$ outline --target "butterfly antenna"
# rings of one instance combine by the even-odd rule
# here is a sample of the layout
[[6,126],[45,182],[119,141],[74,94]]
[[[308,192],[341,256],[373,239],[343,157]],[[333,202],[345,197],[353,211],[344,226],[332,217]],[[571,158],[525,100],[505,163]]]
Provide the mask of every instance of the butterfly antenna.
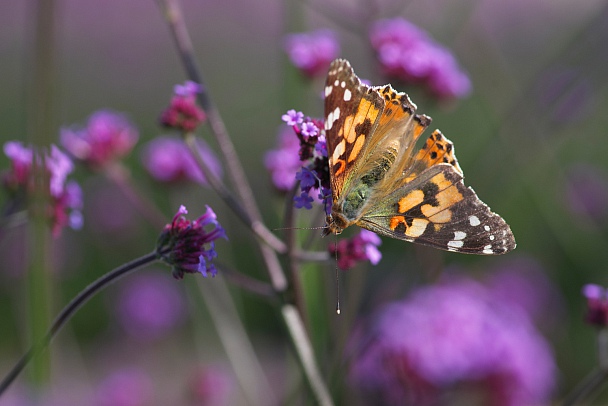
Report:
[[338,315],[341,313],[340,304],[340,282],[339,278],[338,259],[338,250],[337,235],[335,235],[335,242],[334,240],[335,248],[335,264],[336,286],[336,296],[337,300],[336,307],[336,312]]

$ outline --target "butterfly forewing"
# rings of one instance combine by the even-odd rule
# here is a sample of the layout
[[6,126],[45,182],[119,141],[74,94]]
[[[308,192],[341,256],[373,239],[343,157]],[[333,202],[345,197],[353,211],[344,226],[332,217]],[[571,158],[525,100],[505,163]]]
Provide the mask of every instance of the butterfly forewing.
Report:
[[331,65],[325,88],[326,135],[333,197],[332,215],[328,219],[328,232],[338,233],[351,224],[356,224],[382,235],[431,246],[445,250],[486,255],[505,253],[515,248],[515,240],[507,222],[491,211],[463,181],[463,174],[455,155],[453,144],[438,130],[434,131],[419,150],[415,151],[415,143],[431,121],[430,117],[415,114],[416,108],[406,94],[397,92],[390,86],[370,87],[362,84],[346,60],[336,60]]

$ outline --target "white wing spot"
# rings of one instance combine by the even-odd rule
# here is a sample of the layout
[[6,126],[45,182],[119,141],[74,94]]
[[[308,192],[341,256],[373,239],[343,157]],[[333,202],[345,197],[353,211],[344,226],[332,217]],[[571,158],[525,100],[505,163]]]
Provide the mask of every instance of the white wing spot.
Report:
[[344,101],[350,101],[351,99],[351,95],[352,97],[351,91],[348,89],[346,89],[344,93]]
[[463,246],[464,242],[461,240],[451,240],[453,241],[449,241],[447,245],[449,249],[450,248],[460,248]]
[[492,242],[495,238],[495,236],[494,235],[490,235],[489,238]]
[[456,231],[454,234],[454,240],[462,240],[467,237],[466,236],[467,234],[465,232],[461,231]]
[[490,231],[490,227],[487,225],[485,225],[484,228],[485,231]]
[[335,121],[339,119],[340,115],[340,108],[336,107],[334,111],[329,113],[326,120],[325,125],[325,129],[326,131],[331,129]]
[[478,217],[474,215],[470,215],[472,216],[469,216],[469,221],[471,226],[477,226],[481,224],[481,223]]
[[333,162],[337,161],[344,153],[345,151],[345,141],[344,139],[335,147],[334,152],[332,158]]
[[485,254],[493,254],[492,246],[491,245],[488,245],[484,246],[484,248],[482,252]]
[[328,97],[331,93],[333,89],[333,87],[331,86],[326,86],[325,89],[325,97]]
[[337,87],[339,84],[339,80],[336,79],[334,83],[334,87],[335,85]]
[[344,88],[345,88],[346,84],[345,81],[342,81],[340,84],[341,87]]

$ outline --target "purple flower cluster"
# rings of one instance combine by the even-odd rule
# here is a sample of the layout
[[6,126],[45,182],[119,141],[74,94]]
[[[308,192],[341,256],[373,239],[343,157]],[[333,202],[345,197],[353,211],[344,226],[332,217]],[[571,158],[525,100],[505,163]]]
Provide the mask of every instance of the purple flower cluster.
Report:
[[364,261],[368,261],[375,266],[381,260],[382,256],[377,247],[381,244],[381,240],[378,235],[370,231],[362,229],[360,233],[349,239],[342,239],[337,243],[337,247],[333,244],[329,244],[329,252],[333,255],[337,254],[337,262],[339,269],[346,270],[352,269],[358,262]]
[[196,94],[201,92],[202,88],[199,84],[189,81],[182,85],[176,85],[174,89],[174,95],[171,100],[169,105],[161,115],[160,121],[163,126],[170,128],[176,129],[182,132],[192,132],[205,120],[206,116],[204,111],[197,103]]
[[582,292],[583,296],[587,299],[587,311],[585,316],[585,320],[592,325],[603,328],[608,326],[608,292],[604,287],[594,284],[588,284],[583,287]]
[[47,210],[47,216],[51,225],[53,237],[58,237],[65,226],[69,226],[74,229],[82,228],[82,192],[80,186],[74,181],[67,181],[67,177],[75,168],[69,157],[62,152],[55,145],[51,145],[50,152],[39,153],[30,147],[26,147],[18,141],[10,141],[4,144],[4,152],[11,162],[11,168],[4,174],[3,183],[6,189],[14,196],[25,196],[33,190],[33,180],[31,174],[33,162],[44,162],[44,166],[48,174],[49,184],[50,200]]
[[434,96],[440,99],[463,98],[471,92],[471,84],[467,75],[462,71],[452,53],[447,49],[433,40],[424,30],[401,18],[395,18],[377,21],[372,27],[370,33],[370,41],[375,50],[384,74],[407,83],[423,84]]
[[294,66],[307,76],[312,78],[326,73],[332,60],[333,60],[339,55],[340,49],[336,36],[332,31],[325,29],[310,32],[291,34],[286,37],[285,42],[285,49],[288,54],[290,59]]
[[[295,155],[292,155],[290,168],[295,168],[297,164],[301,168],[295,174],[295,179],[300,182],[300,194],[294,198],[295,207],[311,209],[313,202],[317,199],[323,202],[327,213],[331,212],[331,193],[326,145],[322,121],[304,117],[303,113],[294,110],[290,110],[281,117],[284,122],[292,128],[299,142],[299,147],[297,151],[299,163],[294,159]],[[278,163],[272,159],[282,158],[288,160],[287,155],[296,149],[293,144],[284,142],[285,148],[272,151],[270,155],[266,156],[266,167],[277,167]],[[277,178],[283,182],[274,185],[283,186],[289,183],[285,179],[291,173],[274,171],[273,176],[277,172]]]
[[86,127],[62,128],[60,136],[62,145],[72,157],[93,169],[100,169],[115,160],[126,156],[137,142],[139,135],[137,130],[122,114],[110,111],[97,111],[89,117]]
[[548,400],[555,381],[556,368],[550,347],[521,309],[496,300],[490,291],[476,282],[465,280],[456,280],[438,285],[421,288],[405,300],[388,305],[375,317],[372,328],[368,327],[351,342],[350,350],[354,359],[350,372],[350,382],[375,400],[381,399],[387,404],[418,405],[432,405],[440,403],[443,395],[457,396],[452,389],[457,386],[465,389],[463,401],[482,396],[485,404],[508,406],[543,404]]
[[[206,212],[195,221],[187,220],[184,216],[188,212],[182,204],[175,215],[172,222],[166,225],[157,242],[157,252],[160,258],[173,267],[173,276],[177,279],[182,279],[185,273],[200,273],[206,278],[209,272],[213,277],[218,273],[211,260],[217,256],[214,241],[220,238],[228,239],[224,230],[219,223],[213,210],[208,206]],[[204,229],[210,225],[209,230]]]
[[[142,156],[143,165],[151,176],[158,181],[174,183],[186,180],[193,181],[205,185],[207,184],[206,178],[197,164],[188,148],[181,139],[164,136],[161,136],[149,142],[145,147]],[[222,176],[222,168],[219,160],[203,140],[197,140],[198,147],[201,155],[214,175],[220,179]]]

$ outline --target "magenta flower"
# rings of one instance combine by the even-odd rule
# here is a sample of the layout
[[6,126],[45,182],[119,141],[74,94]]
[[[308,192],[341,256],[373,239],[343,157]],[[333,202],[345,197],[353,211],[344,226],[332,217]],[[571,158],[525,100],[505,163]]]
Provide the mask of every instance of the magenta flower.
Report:
[[144,370],[134,367],[130,367],[115,371],[104,379],[98,386],[95,405],[98,406],[144,406],[149,405],[154,398],[154,386],[152,380]]
[[468,77],[459,66],[451,52],[436,42],[422,29],[401,18],[394,18],[376,22],[370,31],[370,39],[372,46],[375,50],[383,72],[388,76],[407,83],[421,84],[437,98],[442,99],[463,98],[471,92],[471,84]]
[[180,206],[171,223],[167,225],[158,240],[156,252],[160,258],[173,268],[173,276],[177,279],[182,279],[185,273],[201,273],[204,277],[216,275],[217,271],[211,260],[217,256],[214,241],[220,238],[228,239],[224,230],[219,223],[213,211],[208,205],[205,214],[194,221],[187,220],[184,216],[188,212],[184,206]]
[[483,404],[513,406],[546,404],[555,383],[556,367],[549,345],[533,326],[526,314],[519,309],[497,300],[480,284],[464,279],[418,289],[405,300],[387,305],[372,321],[373,325],[363,328],[350,344],[350,356],[354,357],[349,376],[351,384],[376,403],[425,406],[439,404],[449,395],[454,404],[468,404],[467,400],[483,397]]
[[587,299],[587,311],[585,317],[586,322],[597,327],[604,328],[608,325],[608,295],[606,290],[604,287],[594,284],[588,284],[582,287],[582,295]]
[[50,153],[46,152],[40,154],[16,141],[10,141],[4,144],[4,152],[11,161],[11,168],[4,174],[3,183],[7,190],[14,196],[26,196],[32,191],[33,187],[31,176],[32,166],[35,158],[38,163],[43,160],[48,176],[50,197],[47,212],[48,219],[51,226],[53,236],[58,237],[65,226],[69,226],[74,229],[79,229],[82,225],[82,192],[79,185],[74,181],[67,182],[67,177],[73,170],[74,166],[69,157],[62,152],[55,145],[51,145]]
[[97,170],[112,162],[128,155],[138,140],[139,135],[137,130],[123,114],[110,111],[100,111],[93,113],[89,118],[85,128],[62,128],[60,137],[62,145],[72,157],[93,169]]
[[163,274],[147,273],[132,277],[123,288],[117,300],[116,314],[120,323],[125,331],[131,336],[140,340],[154,340],[162,337],[180,324],[184,320],[185,312],[185,305],[180,287],[174,284],[169,277]]
[[292,34],[288,35],[285,40],[285,49],[293,65],[307,76],[312,77],[325,74],[331,62],[339,55],[340,49],[336,36],[331,30],[318,30],[313,32]]
[[[181,139],[162,136],[149,142],[144,148],[142,159],[144,166],[152,177],[158,181],[175,183],[186,180],[193,181],[204,185],[208,185],[205,177],[192,156],[190,151]],[[222,168],[219,160],[203,140],[197,140],[199,150],[203,158],[216,177],[222,178]]]
[[[378,264],[382,256],[377,247],[381,244],[381,239],[373,232],[366,230],[361,230],[360,233],[349,239],[343,239],[338,242],[337,247],[337,255],[338,267],[343,270],[348,270],[353,268],[358,262],[367,261],[374,265]],[[336,252],[336,244],[329,244],[329,253],[334,256]]]
[[161,115],[160,121],[163,126],[170,128],[176,129],[182,132],[193,132],[206,118],[205,112],[197,103],[196,94],[201,92],[202,89],[200,85],[190,81],[182,85],[177,85],[174,89],[174,95],[171,100],[169,105]]

